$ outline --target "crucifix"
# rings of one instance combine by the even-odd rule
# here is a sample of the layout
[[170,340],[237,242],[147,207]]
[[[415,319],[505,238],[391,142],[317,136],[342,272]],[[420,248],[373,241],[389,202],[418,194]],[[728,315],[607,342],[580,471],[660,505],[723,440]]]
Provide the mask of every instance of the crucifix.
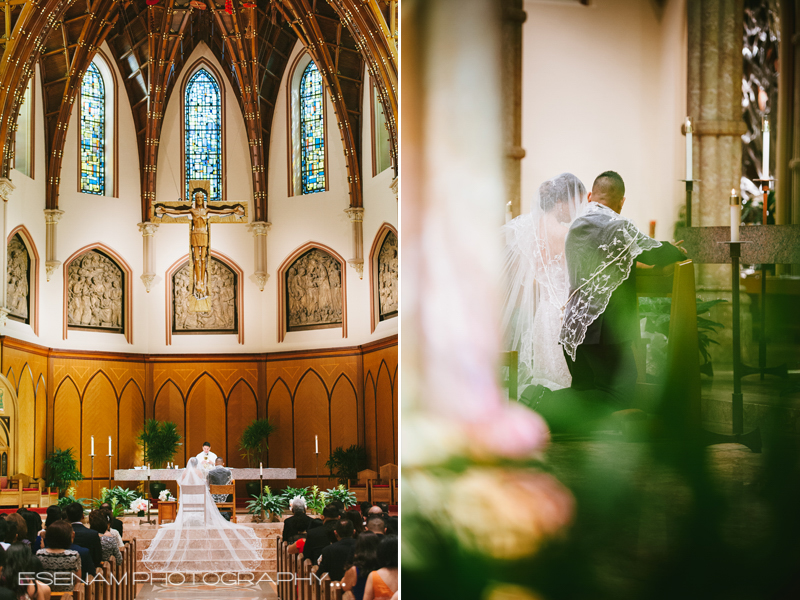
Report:
[[165,215],[180,216],[187,216],[190,220],[190,237],[192,272],[192,294],[190,298],[191,304],[189,308],[190,312],[206,312],[210,310],[211,304],[208,292],[209,225],[209,220],[211,215],[218,215],[222,216],[233,215],[238,219],[245,218],[245,206],[238,204],[222,207],[215,207],[209,208],[207,204],[210,185],[209,181],[192,181],[192,204],[174,207],[168,207],[162,204],[154,204],[156,218],[160,218]]

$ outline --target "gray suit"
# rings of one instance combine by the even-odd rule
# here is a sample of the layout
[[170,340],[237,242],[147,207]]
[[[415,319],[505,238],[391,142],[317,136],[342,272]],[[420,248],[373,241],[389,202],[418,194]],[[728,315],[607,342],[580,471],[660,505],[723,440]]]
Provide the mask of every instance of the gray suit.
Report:
[[[232,479],[232,471],[224,466],[217,466],[208,472],[207,479],[210,485],[227,485],[231,483]],[[220,494],[211,494],[215,502],[224,502],[232,500],[232,495]]]

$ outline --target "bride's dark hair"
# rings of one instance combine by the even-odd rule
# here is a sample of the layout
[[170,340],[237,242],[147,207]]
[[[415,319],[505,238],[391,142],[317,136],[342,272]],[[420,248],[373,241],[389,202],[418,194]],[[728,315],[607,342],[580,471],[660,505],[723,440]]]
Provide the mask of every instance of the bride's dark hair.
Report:
[[554,178],[547,180],[540,185],[539,191],[540,201],[539,199],[540,208],[547,213],[553,210],[558,203],[569,201],[573,196],[573,192],[577,191],[578,196],[583,196],[586,190],[582,182],[574,175],[570,173],[562,173]]

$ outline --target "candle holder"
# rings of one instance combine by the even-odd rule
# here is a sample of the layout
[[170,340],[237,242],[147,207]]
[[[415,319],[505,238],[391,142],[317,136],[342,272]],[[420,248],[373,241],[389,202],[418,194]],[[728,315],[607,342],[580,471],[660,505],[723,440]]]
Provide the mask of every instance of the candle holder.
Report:
[[694,182],[699,182],[702,180],[696,179],[681,179],[685,184],[685,191],[686,195],[685,199],[686,223],[686,227],[692,227],[692,202]]
[[95,456],[94,454],[90,454],[91,464],[91,474],[90,478],[91,484],[90,483],[91,489],[91,498],[94,498],[94,494],[93,490],[94,484],[94,460]]
[[[319,468],[318,470],[319,464],[319,453],[318,451],[315,453],[316,457],[316,477],[318,481],[319,476],[318,471],[319,473]],[[317,484],[318,486],[318,482],[317,480]]]
[[260,489],[261,487],[260,496],[264,497],[263,496],[263,490],[264,486],[263,481],[263,473],[260,473]]
[[109,461],[108,480],[108,485],[107,489],[111,490],[111,486],[112,464],[112,459],[113,455],[109,453],[107,456]]
[[147,498],[149,496],[148,504],[146,512],[148,525],[152,525],[151,521],[150,508],[152,500],[152,496],[150,493],[150,482],[151,478],[150,469],[148,468],[147,480],[147,484],[145,492],[145,497]]

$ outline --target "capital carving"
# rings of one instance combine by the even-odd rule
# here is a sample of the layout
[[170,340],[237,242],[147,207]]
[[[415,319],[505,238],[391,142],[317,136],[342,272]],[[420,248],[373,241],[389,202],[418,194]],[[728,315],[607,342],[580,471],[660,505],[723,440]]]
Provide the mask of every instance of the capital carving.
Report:
[[363,269],[364,263],[363,259],[354,258],[347,261],[349,265],[355,269],[358,274],[360,279],[363,279]]
[[139,229],[144,237],[148,237],[153,236],[158,228],[159,223],[149,222],[143,222],[138,224]]
[[251,222],[250,226],[252,233],[256,236],[266,236],[271,228],[271,222]]
[[259,272],[261,273],[255,273],[253,276],[259,288],[259,290],[263,292],[266,284],[269,278],[269,273]]
[[0,197],[2,200],[7,202],[10,198],[11,194],[15,188],[11,180],[7,178],[0,178]]
[[140,278],[144,285],[148,294],[151,290],[151,287],[155,278],[155,273],[145,273],[140,276]]
[[397,201],[399,198],[399,177],[395,177],[392,181],[390,185],[390,187],[394,194]]
[[55,224],[59,222],[64,213],[64,211],[57,209],[45,209],[44,211],[46,222],[46,224]]
[[46,273],[46,281],[50,281],[52,275],[55,271],[61,264],[61,262],[56,260],[46,261],[45,265]]
[[359,222],[363,222],[364,208],[360,207],[350,207],[344,211],[349,215],[350,221],[355,223]]

